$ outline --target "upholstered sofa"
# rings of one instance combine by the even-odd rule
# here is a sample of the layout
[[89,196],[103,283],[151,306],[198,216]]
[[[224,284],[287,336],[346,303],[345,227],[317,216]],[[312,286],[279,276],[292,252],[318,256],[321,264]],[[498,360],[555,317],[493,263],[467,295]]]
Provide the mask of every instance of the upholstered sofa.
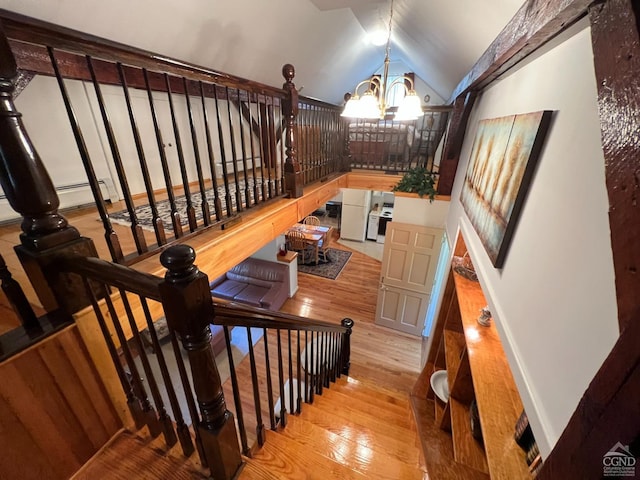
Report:
[[210,283],[211,294],[215,297],[276,311],[280,308],[288,297],[289,289],[289,274],[287,265],[253,258],[248,258]]

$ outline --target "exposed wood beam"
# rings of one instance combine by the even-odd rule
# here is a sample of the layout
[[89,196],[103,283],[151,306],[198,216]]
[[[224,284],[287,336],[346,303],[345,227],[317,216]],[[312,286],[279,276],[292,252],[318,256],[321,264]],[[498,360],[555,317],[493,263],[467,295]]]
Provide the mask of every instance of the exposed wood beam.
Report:
[[454,107],[448,130],[448,132],[439,169],[438,192],[442,195],[450,195],[452,190],[459,162],[462,145],[465,137],[466,129],[469,117],[476,98],[476,91],[470,91],[466,95],[462,95],[455,100]]
[[534,51],[578,20],[586,15],[589,5],[593,4],[595,0],[528,0],[520,9],[458,85],[451,95],[448,103],[452,103],[460,96],[470,90],[480,90]]
[[610,205],[609,214],[619,319],[621,334],[616,344],[591,383],[539,475],[539,479],[572,478],[599,478],[604,474],[603,456],[618,442],[627,445],[637,443],[640,433],[640,412],[637,401],[640,396],[640,350],[637,345],[640,334],[640,310],[638,306],[640,255],[640,228],[638,198],[640,194],[640,138],[638,134],[640,129],[640,3],[636,0],[610,0],[592,7],[590,14],[595,73],[598,87],[598,100],[607,187]]
[[621,330],[637,315],[638,295],[640,288],[640,248],[638,242],[640,238],[640,45],[638,30],[640,2],[627,0],[613,0],[595,6],[591,11],[592,40],[598,96],[602,144],[605,161],[605,169],[610,208],[609,215],[618,304],[618,314]]

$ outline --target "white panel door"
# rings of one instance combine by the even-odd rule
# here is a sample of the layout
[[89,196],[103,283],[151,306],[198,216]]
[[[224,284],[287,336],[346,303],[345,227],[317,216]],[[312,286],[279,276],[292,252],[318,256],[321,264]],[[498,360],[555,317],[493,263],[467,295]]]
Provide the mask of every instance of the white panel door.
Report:
[[437,266],[444,230],[422,226],[395,222],[390,222],[387,226],[376,313],[376,323],[385,326],[416,335],[421,335]]

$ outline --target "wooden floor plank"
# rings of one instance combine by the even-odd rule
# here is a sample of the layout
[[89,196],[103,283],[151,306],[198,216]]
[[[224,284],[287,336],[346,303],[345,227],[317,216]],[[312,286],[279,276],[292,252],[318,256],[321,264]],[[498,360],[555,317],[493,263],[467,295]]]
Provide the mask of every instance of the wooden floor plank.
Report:
[[411,466],[404,461],[381,453],[344,436],[340,436],[306,420],[304,413],[299,417],[291,417],[286,428],[282,430],[281,434],[307,447],[308,450],[318,453],[342,465],[365,475],[369,478],[374,478],[391,480],[400,479],[422,479],[425,473],[416,466]]

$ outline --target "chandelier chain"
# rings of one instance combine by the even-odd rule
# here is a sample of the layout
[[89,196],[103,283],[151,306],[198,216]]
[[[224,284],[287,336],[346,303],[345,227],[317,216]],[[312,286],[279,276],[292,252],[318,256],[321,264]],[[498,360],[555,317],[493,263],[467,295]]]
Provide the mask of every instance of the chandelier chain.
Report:
[[385,52],[385,57],[389,59],[390,48],[391,38],[392,28],[393,12],[393,8],[394,0],[391,0],[390,8],[390,12],[388,28],[388,35]]

